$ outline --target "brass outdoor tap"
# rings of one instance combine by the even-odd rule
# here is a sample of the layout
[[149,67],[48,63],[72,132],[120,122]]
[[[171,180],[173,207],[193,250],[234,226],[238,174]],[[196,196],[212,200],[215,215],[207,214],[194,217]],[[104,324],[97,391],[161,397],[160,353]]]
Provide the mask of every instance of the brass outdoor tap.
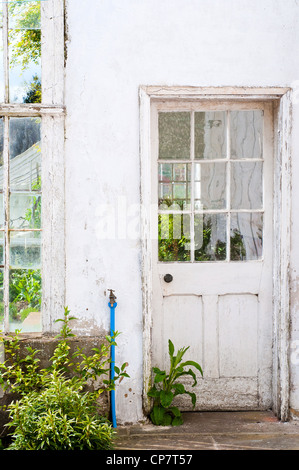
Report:
[[110,291],[109,301],[110,301],[111,306],[115,305],[113,304],[116,303],[116,298],[117,298],[114,294],[115,291],[111,289],[108,289],[108,291]]

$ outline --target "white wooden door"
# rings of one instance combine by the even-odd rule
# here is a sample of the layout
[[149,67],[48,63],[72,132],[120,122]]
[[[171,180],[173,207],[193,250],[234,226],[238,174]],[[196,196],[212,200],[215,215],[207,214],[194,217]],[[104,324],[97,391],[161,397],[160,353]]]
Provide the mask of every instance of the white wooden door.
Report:
[[[156,211],[153,217],[154,231],[152,267],[153,273],[152,365],[168,369],[168,339],[172,340],[176,349],[185,346],[190,346],[187,358],[200,362],[205,378],[199,380],[195,391],[197,395],[196,409],[264,409],[271,406],[272,343],[272,302],[273,162],[273,124],[271,103],[237,103],[223,102],[204,104],[196,102],[156,101],[151,108],[152,203]],[[192,409],[190,398],[186,395],[180,398],[180,405],[184,410]]]

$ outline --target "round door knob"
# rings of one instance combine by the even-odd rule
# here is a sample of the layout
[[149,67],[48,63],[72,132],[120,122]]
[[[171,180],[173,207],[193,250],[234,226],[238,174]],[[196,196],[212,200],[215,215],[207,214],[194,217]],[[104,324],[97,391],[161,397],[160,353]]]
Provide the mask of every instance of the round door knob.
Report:
[[169,283],[173,280],[173,276],[170,274],[166,274],[164,277],[164,281],[168,283]]

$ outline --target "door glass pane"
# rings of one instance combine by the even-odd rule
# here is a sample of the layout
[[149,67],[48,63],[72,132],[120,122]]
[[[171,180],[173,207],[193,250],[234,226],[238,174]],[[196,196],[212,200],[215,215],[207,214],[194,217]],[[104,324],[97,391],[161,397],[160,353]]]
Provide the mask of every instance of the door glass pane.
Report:
[[195,142],[195,146],[194,150],[196,159],[203,159],[226,158],[226,112],[214,111],[212,112],[195,112],[195,118],[194,116],[195,125],[194,134]]
[[195,261],[207,261],[226,260],[226,220],[227,218],[225,214],[196,214],[194,217],[194,249],[195,247],[194,257]]
[[195,210],[207,209],[222,209],[226,207],[226,163],[203,163],[205,164],[196,163],[194,166],[194,198]]
[[159,164],[159,181],[162,182],[167,183],[172,182],[172,169],[173,165],[170,163],[161,163],[163,164]]
[[177,163],[175,164],[173,164],[173,180],[176,181],[187,181],[188,177],[187,172],[187,167],[190,167],[190,165],[189,165]]
[[159,112],[159,119],[158,127],[159,131],[159,159],[190,159],[190,148],[191,134],[190,130],[191,116],[189,112]]
[[186,214],[160,214],[158,217],[159,239],[159,261],[190,261],[190,215]]
[[231,167],[231,209],[262,209],[263,205],[263,162],[232,162]]
[[256,260],[261,259],[262,255],[263,235],[263,215],[259,213],[232,213],[231,216],[230,241],[231,247],[230,246],[231,260],[235,261],[250,260]]
[[230,134],[231,158],[262,158],[263,148],[263,110],[252,110],[250,111],[232,111],[230,114]]
[[190,208],[191,192],[191,164],[180,164],[164,163],[159,165],[159,208],[166,210],[185,210]]

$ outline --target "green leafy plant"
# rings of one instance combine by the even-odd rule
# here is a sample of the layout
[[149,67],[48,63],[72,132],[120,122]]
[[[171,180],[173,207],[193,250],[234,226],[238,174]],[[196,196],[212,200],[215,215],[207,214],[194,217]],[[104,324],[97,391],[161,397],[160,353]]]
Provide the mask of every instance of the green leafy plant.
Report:
[[168,348],[170,360],[170,368],[169,373],[156,367],[152,368],[155,375],[154,384],[148,392],[148,396],[154,399],[153,407],[150,416],[151,421],[156,425],[166,426],[171,424],[172,426],[181,425],[183,421],[181,413],[178,407],[172,405],[173,400],[177,395],[184,394],[188,394],[191,398],[193,406],[194,407],[196,403],[196,397],[195,393],[186,390],[184,385],[177,380],[181,377],[187,375],[191,376],[193,380],[192,388],[197,384],[195,372],[191,368],[185,369],[189,366],[193,367],[199,371],[202,376],[203,372],[201,367],[197,362],[189,360],[184,362],[182,362],[184,356],[189,347],[184,347],[178,350],[176,356],[174,353],[174,346],[170,339],[168,341]]
[[112,447],[114,432],[107,420],[97,414],[95,396],[91,393],[82,393],[81,381],[68,379],[56,370],[43,378],[41,391],[32,391],[19,400],[10,405],[9,409],[11,421],[7,424],[13,431],[13,441],[8,450],[87,450],[108,449]]
[[100,348],[93,348],[90,355],[85,354],[82,349],[78,348],[72,353],[70,341],[74,336],[69,324],[74,318],[66,307],[63,319],[57,320],[62,322],[62,328],[57,336],[58,342],[50,361],[50,366],[44,369],[40,368],[39,351],[31,347],[26,347],[27,356],[21,355],[20,338],[20,330],[8,337],[0,336],[0,340],[4,347],[6,361],[0,364],[0,386],[14,395],[16,399],[7,406],[9,421],[6,426],[12,430],[11,437],[12,442],[7,449],[12,450],[84,450],[109,449],[113,447],[113,440],[114,432],[108,419],[100,414],[98,399],[101,393],[114,389],[116,381],[120,381],[125,377],[129,377],[125,370],[128,363],[123,364],[121,368],[115,367],[116,374],[113,381],[109,376],[111,359],[110,354],[111,345],[116,345],[115,339],[118,333],[112,337],[106,336],[107,344],[103,343]]

